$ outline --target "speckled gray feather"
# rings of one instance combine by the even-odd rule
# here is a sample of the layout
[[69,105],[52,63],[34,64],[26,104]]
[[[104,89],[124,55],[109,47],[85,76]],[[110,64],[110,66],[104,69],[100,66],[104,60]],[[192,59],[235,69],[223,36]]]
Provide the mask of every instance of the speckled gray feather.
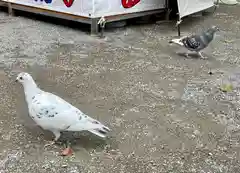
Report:
[[213,27],[209,29],[208,30],[203,32],[199,35],[194,35],[183,38],[181,41],[186,48],[191,51],[195,51],[198,52],[202,50],[208,46],[210,42],[214,39],[214,35],[217,30],[217,28]]

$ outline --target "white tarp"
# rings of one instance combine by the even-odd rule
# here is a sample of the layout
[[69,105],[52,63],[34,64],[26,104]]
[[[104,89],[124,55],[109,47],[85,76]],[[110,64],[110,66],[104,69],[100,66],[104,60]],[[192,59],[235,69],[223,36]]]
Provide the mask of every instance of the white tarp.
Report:
[[[131,13],[146,11],[152,10],[161,9],[165,8],[165,4],[166,0],[1,0],[4,1],[11,2],[28,6],[49,10],[51,10],[64,13],[68,13],[91,18],[98,17],[115,15]],[[181,18],[190,14],[212,7],[214,4],[214,0],[178,0],[178,7]]]
[[180,18],[182,18],[188,15],[204,10],[214,6],[214,0],[178,0],[178,6],[179,14]]

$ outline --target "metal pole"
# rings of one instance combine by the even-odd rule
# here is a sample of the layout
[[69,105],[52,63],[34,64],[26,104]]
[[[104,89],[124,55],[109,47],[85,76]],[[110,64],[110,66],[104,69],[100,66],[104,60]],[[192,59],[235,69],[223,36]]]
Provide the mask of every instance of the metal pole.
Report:
[[[179,15],[179,17],[179,21],[178,19],[176,26],[177,24],[178,34],[179,38],[181,36],[181,32],[180,25],[182,21],[180,17]],[[178,12],[178,16],[179,14]]]
[[177,25],[178,33],[179,38],[181,36],[180,25],[180,24]]

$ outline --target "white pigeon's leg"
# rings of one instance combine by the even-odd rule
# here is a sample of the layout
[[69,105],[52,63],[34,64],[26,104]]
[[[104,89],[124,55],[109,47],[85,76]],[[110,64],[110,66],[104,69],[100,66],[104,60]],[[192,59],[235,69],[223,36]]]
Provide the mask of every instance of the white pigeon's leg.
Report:
[[51,146],[55,144],[58,140],[60,138],[61,134],[59,131],[55,130],[51,130],[55,137],[54,140],[49,143],[44,145],[44,147]]
[[54,141],[58,141],[59,137],[60,139],[61,133],[58,131],[52,131],[55,136],[55,137]]
[[55,141],[52,141],[44,145],[44,148],[50,146],[54,145],[55,143]]

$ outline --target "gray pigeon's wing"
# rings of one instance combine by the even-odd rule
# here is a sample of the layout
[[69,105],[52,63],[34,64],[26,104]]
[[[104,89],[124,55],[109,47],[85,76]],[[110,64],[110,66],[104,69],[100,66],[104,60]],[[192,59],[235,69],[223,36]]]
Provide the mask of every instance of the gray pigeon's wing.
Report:
[[189,36],[185,38],[184,38],[181,40],[184,46],[189,50],[193,51],[197,51],[197,52],[202,50],[202,49],[206,48],[213,39],[214,37],[214,33],[217,31],[210,29],[208,30],[203,32],[199,35],[195,35]]
[[188,50],[193,51],[199,51],[205,48],[206,46],[206,44],[204,42],[202,38],[202,36],[198,35],[191,35],[193,36],[189,36],[182,39],[182,42],[183,44]]

